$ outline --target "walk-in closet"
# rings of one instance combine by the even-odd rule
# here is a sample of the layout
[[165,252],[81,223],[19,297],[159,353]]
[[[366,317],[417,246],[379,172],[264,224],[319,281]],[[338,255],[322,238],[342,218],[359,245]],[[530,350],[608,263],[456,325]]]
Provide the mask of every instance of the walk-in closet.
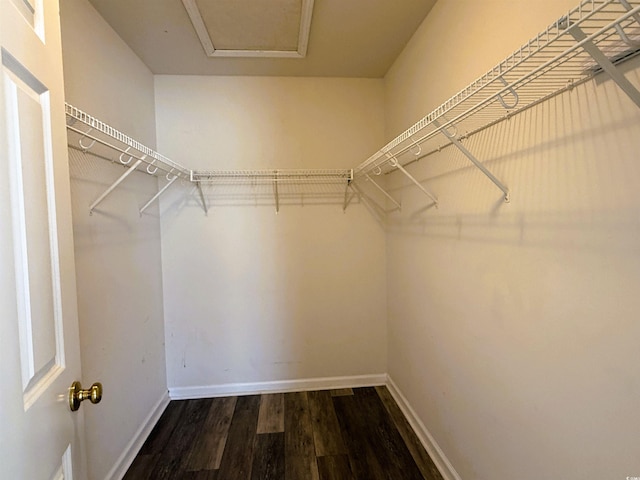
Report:
[[419,478],[453,480],[626,480],[640,478],[640,294],[640,0],[407,0],[402,2],[318,0],[223,1],[219,0],[0,0],[1,93],[0,252],[3,318],[0,323],[1,388],[0,478],[33,479],[211,478],[239,479]]

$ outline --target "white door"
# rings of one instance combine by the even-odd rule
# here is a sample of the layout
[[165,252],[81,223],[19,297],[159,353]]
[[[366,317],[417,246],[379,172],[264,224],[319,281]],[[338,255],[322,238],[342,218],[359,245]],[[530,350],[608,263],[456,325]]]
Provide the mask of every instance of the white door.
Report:
[[82,410],[72,413],[68,405],[68,391],[72,382],[81,378],[68,167],[67,158],[58,0],[0,0],[0,37],[1,57],[0,84],[0,478],[18,480],[81,479],[85,477]]

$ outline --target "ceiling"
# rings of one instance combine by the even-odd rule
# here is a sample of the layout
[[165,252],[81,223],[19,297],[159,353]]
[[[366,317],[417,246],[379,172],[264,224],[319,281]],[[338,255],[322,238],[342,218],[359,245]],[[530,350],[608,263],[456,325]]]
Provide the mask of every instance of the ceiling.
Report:
[[[201,28],[199,37],[182,0],[89,0],[108,23],[155,74],[204,75],[326,76],[378,78],[383,77],[437,0],[403,0],[398,2],[386,0],[294,0],[285,5],[282,0],[198,0],[185,3],[200,10],[206,29]],[[273,46],[283,45],[283,49],[306,53],[304,57],[285,54],[275,58],[253,55],[246,50],[256,50],[256,38],[275,39]],[[308,43],[295,41],[303,21],[301,17],[304,3],[313,3]],[[203,31],[208,34],[216,48],[214,56],[208,55],[201,41]],[[238,57],[226,50],[217,50],[221,47],[241,51]]]

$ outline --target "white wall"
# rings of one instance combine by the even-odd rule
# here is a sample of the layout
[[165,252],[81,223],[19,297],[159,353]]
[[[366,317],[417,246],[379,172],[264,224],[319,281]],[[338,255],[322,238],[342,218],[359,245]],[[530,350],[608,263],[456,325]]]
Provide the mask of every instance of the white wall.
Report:
[[[168,384],[174,388],[342,376],[377,374],[386,372],[386,329],[385,232],[361,204],[354,203],[343,214],[341,200],[328,205],[313,205],[293,199],[294,205],[283,205],[278,216],[272,200],[261,201],[262,206],[215,206],[216,202],[234,203],[216,196],[216,190],[204,191],[213,205],[206,217],[195,192],[186,187],[174,188],[162,198],[162,236]],[[349,168],[368,156],[384,139],[382,80],[295,78],[189,77],[157,76],[155,83],[158,144],[160,151],[196,169],[305,168]]]
[[[70,162],[83,376],[83,386],[101,380],[105,389],[101,405],[84,407],[90,479],[102,479],[107,477],[158,403],[166,394],[160,231],[157,206],[140,219],[137,209],[157,191],[157,180],[142,173],[130,176],[90,217],[87,208],[124,170],[120,167],[70,149]],[[66,100],[153,148],[155,143],[153,75],[110,28],[86,0],[63,0],[61,4],[61,14]]]
[[[392,191],[403,200],[403,211],[389,216],[388,252],[389,324],[388,355],[390,373],[463,480],[614,479],[640,475],[639,443],[640,363],[638,357],[640,286],[640,165],[636,159],[640,146],[640,111],[612,82],[590,82],[466,141],[466,145],[513,191],[511,204],[503,204],[500,191],[452,147],[411,166],[411,171],[440,198],[440,209],[423,211],[425,197],[394,174]],[[506,1],[440,0],[385,79],[387,137],[397,134],[487,70],[574,5],[575,1]],[[627,76],[638,86],[640,79],[637,60]]]

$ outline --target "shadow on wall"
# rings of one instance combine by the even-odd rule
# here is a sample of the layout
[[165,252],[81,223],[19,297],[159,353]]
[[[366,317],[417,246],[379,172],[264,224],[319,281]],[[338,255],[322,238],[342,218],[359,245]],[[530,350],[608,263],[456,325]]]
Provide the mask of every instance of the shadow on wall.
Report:
[[168,342],[169,386],[197,386],[369,374],[384,371],[384,310],[384,232],[367,214],[356,196],[347,209],[343,214],[344,185],[324,197],[288,196],[285,188],[281,193],[280,215],[276,215],[274,192],[267,186],[243,185],[221,197],[215,187],[202,189],[210,212],[206,217],[198,188],[188,185],[184,188],[173,188],[161,202],[164,277]]
[[172,202],[166,206],[163,214],[178,215],[183,209],[192,208],[197,208],[208,214],[209,209],[232,207],[271,207],[273,211],[279,213],[281,207],[335,206],[345,212],[356,205],[363,205],[382,228],[386,226],[386,216],[395,209],[387,210],[380,200],[373,195],[369,188],[363,188],[360,182],[352,182],[349,186],[333,184],[288,184],[280,185],[277,192],[273,184],[255,183],[203,184],[201,195],[199,188],[181,179],[177,184],[187,191],[182,194],[174,197]]
[[601,211],[596,214],[577,211],[558,213],[554,212],[527,214],[500,214],[496,217],[490,218],[485,215],[460,215],[427,219],[414,219],[409,223],[390,221],[388,227],[390,233],[410,236],[427,237],[434,239],[462,241],[476,243],[486,243],[566,250],[616,251],[627,254],[640,252],[640,224],[637,220],[638,210],[625,212],[613,211]]
[[301,207],[317,205],[334,205],[338,208],[343,209],[345,205],[345,189],[347,207],[361,202],[357,194],[350,186],[347,190],[346,185],[324,184],[309,184],[303,185],[285,184],[278,187],[277,191],[273,184],[258,183],[234,184],[202,184],[202,195],[197,187],[182,181],[182,187],[187,187],[187,192],[183,195],[174,199],[173,203],[168,207],[165,213],[178,214],[182,209],[196,207],[204,210],[202,201],[204,196],[207,209],[218,207],[273,207],[274,212],[282,206],[290,206]]
[[424,210],[429,200],[398,173],[388,175],[389,188],[404,207],[388,217],[387,256],[389,315],[389,371],[463,478],[623,478],[638,467],[637,442],[638,365],[629,361],[629,353],[637,348],[640,268],[640,166],[640,110],[611,82],[589,82],[465,140],[464,144],[511,190],[511,204],[502,203],[502,192],[452,147],[409,166],[411,173],[440,198],[439,209]]
[[440,198],[439,209],[429,208],[429,200],[398,172],[387,175],[389,191],[395,198],[402,200],[402,210],[391,213],[387,220],[388,232],[460,241],[533,246],[545,248],[638,251],[640,236],[637,186],[640,181],[640,165],[636,159],[640,144],[637,128],[640,118],[637,107],[610,82],[590,82],[473,136],[463,142],[494,174],[510,187],[511,203],[503,203],[501,192],[454,147],[448,146],[440,152],[412,164],[409,169],[418,180]]
[[123,183],[91,214],[88,209],[91,203],[109,188],[124,172],[126,167],[114,162],[112,158],[97,156],[91,152],[84,152],[74,148],[68,148],[74,224],[74,246],[77,251],[103,246],[127,245],[135,242],[140,245],[159,242],[159,232],[157,226],[158,209],[151,209],[143,216],[139,216],[139,209],[157,190],[157,178],[141,173],[135,173]]

